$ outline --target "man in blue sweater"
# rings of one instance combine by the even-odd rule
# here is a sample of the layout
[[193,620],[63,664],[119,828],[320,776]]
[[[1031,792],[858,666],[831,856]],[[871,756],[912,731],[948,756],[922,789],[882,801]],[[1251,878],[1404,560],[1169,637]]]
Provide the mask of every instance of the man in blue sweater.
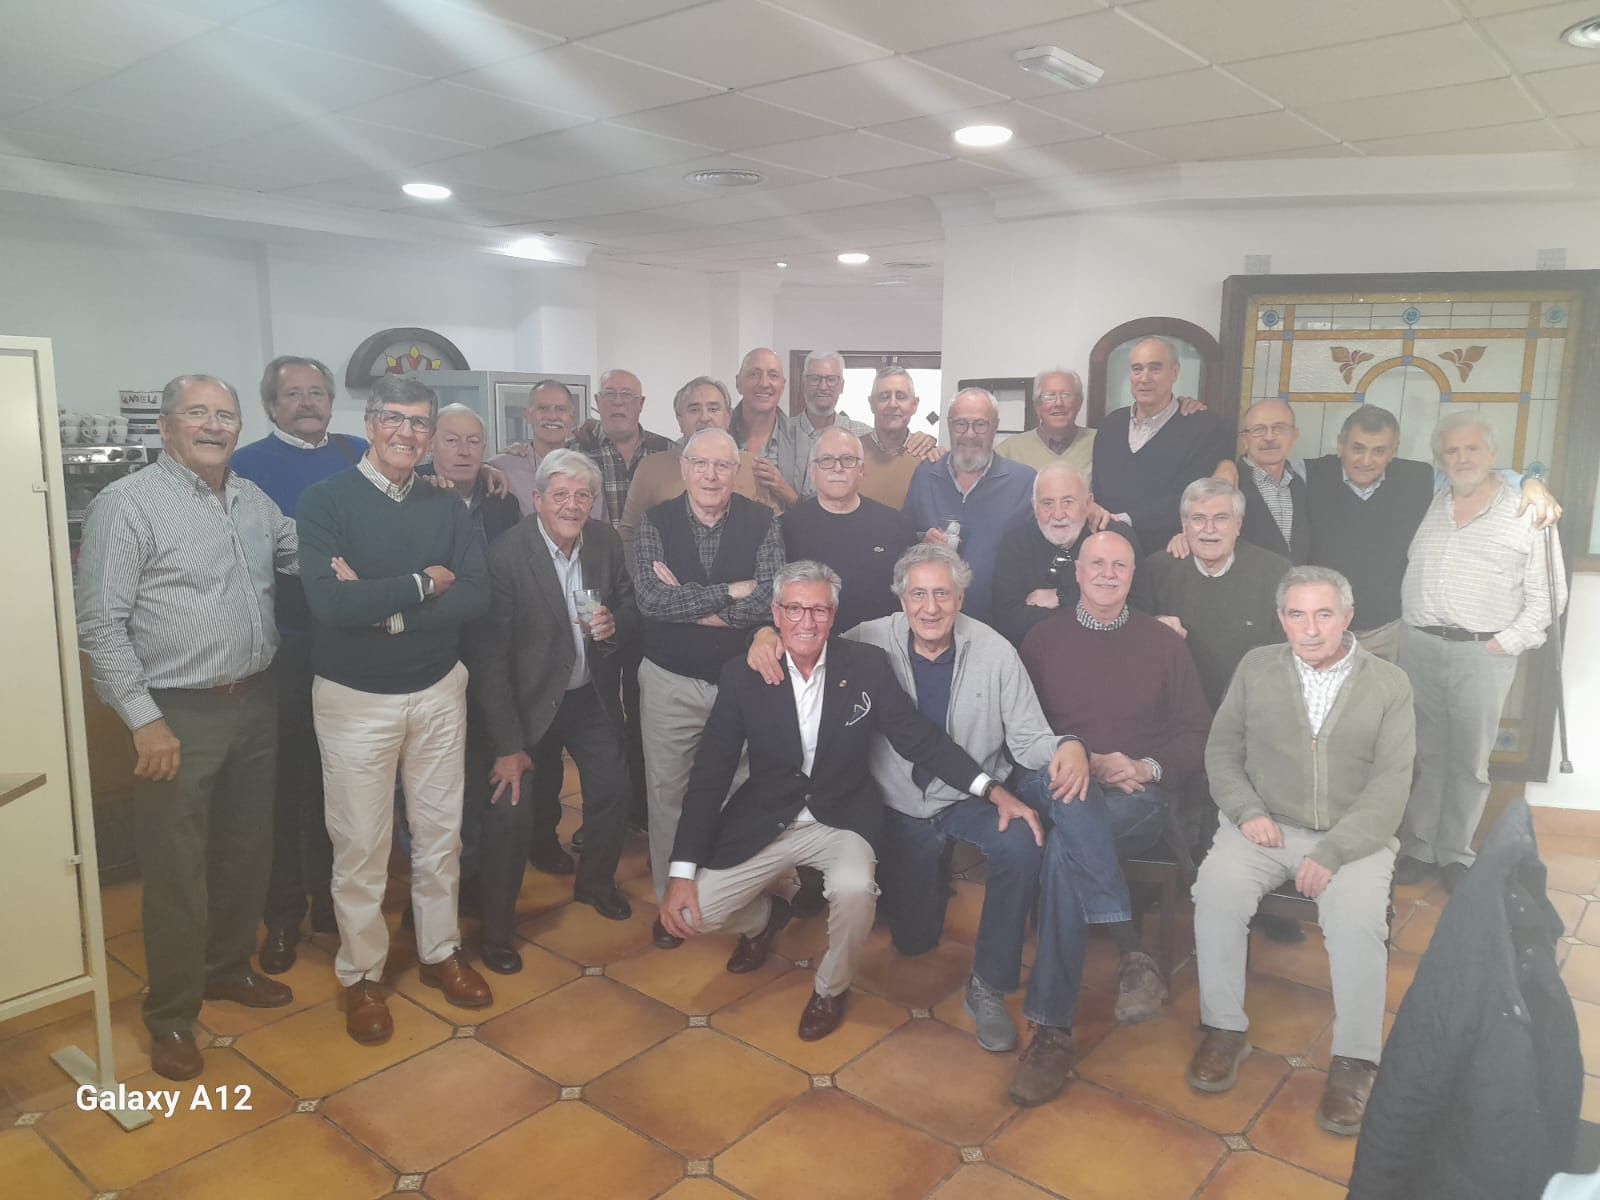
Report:
[[[299,576],[277,576],[275,613],[281,641],[277,658],[279,731],[271,871],[263,915],[266,934],[259,951],[260,968],[270,974],[282,974],[294,964],[301,923],[309,912],[312,932],[336,933],[330,889],[332,851],[325,825],[322,774],[311,704],[311,620]],[[273,428],[267,436],[237,450],[231,464],[235,473],[261,487],[287,517],[293,519],[303,490],[355,464],[368,448],[364,438],[328,433],[336,387],[331,370],[317,359],[287,355],[274,358],[265,368],[260,385],[261,401]]]

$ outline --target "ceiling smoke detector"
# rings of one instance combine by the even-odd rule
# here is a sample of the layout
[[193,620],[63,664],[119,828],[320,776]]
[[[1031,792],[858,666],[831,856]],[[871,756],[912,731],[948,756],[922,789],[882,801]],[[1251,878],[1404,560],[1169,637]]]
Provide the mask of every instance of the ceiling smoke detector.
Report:
[[683,177],[684,181],[693,185],[710,188],[727,189],[753,186],[763,182],[763,177],[758,171],[738,169],[708,169],[687,172]]
[[1014,52],[1014,61],[1024,70],[1050,79],[1072,90],[1082,90],[1095,86],[1104,75],[1103,69],[1056,46],[1037,46]]

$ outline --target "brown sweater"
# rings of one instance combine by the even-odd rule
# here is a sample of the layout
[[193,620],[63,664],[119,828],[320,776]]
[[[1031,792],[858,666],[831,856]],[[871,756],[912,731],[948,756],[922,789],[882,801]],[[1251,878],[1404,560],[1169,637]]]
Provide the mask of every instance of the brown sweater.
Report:
[[1032,627],[1019,652],[1053,731],[1081,736],[1091,753],[1122,753],[1133,759],[1152,758],[1162,767],[1164,787],[1175,788],[1202,766],[1211,716],[1194,664],[1183,637],[1151,617],[1131,611],[1127,623],[1115,631],[1092,631],[1079,623],[1074,610],[1066,610]]

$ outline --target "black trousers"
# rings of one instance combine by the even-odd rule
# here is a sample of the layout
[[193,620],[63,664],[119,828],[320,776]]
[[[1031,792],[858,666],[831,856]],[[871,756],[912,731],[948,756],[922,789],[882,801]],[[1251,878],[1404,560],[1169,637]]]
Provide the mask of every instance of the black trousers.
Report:
[[285,637],[273,664],[278,688],[278,733],[276,779],[273,809],[271,866],[262,920],[270,928],[296,928],[305,917],[310,896],[316,909],[331,916],[332,848],[325,821],[323,776],[311,702],[312,665],[310,636]]
[[[606,710],[592,684],[566,691],[550,728],[533,754],[536,761],[549,761],[552,750],[557,763],[563,745],[577,766],[583,799],[584,839],[575,882],[577,890],[595,893],[611,888],[623,845],[630,788],[623,752],[623,731],[620,723]],[[537,821],[534,772],[525,774],[521,783],[522,801],[513,806],[504,795],[498,803],[488,801],[492,790],[486,779],[493,760],[487,745],[475,748],[472,728],[469,724],[467,803],[478,807],[480,831],[478,881],[484,943],[505,946],[512,945],[515,907]],[[487,756],[481,771],[473,761],[474,750]]]

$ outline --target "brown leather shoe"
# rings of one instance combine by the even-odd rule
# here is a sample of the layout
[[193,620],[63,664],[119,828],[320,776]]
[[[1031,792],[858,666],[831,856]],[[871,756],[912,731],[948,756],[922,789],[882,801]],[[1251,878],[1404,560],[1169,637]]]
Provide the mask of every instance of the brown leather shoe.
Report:
[[180,1081],[191,1079],[201,1074],[203,1069],[203,1061],[192,1032],[186,1029],[163,1034],[152,1034],[150,1058],[153,1070],[169,1080]]
[[1159,1016],[1168,997],[1168,991],[1156,963],[1151,956],[1141,951],[1134,951],[1123,956],[1120,967],[1118,993],[1114,1008],[1115,1018],[1119,1025],[1130,1025],[1144,1022]]
[[463,953],[458,948],[447,959],[435,964],[421,964],[418,977],[424,985],[440,989],[449,1003],[457,1007],[482,1008],[492,1004],[493,996],[488,984],[467,962]]
[[798,1037],[804,1041],[817,1041],[832,1033],[841,1023],[845,1009],[847,992],[842,992],[835,996],[827,997],[814,993],[802,1013],[798,1028]]
[[1214,1093],[1227,1091],[1235,1086],[1239,1067],[1252,1051],[1245,1032],[1206,1029],[1204,1038],[1188,1065],[1185,1076],[1187,1083],[1197,1090]]
[[1335,1055],[1331,1061],[1327,1080],[1315,1120],[1317,1125],[1325,1131],[1342,1136],[1356,1136],[1359,1132],[1378,1068],[1373,1062]]
[[276,1008],[286,1006],[293,1001],[293,993],[290,987],[262,975],[251,972],[234,980],[225,982],[209,982],[205,985],[203,993],[205,999],[228,1001],[252,1008]]
[[258,952],[258,959],[262,971],[269,975],[277,975],[288,971],[294,964],[297,956],[296,945],[299,939],[299,929],[291,927],[269,927]]
[[763,965],[768,957],[773,939],[790,920],[791,911],[789,903],[782,898],[772,897],[768,922],[760,932],[753,936],[741,935],[734,951],[727,961],[726,968],[728,972],[737,974],[753,972]]
[[1018,1068],[1008,1092],[1011,1101],[1022,1106],[1035,1106],[1052,1100],[1063,1091],[1072,1077],[1075,1056],[1071,1030],[1036,1024],[1032,1039],[1020,1056]]
[[393,1033],[393,1024],[381,986],[374,981],[363,980],[346,988],[343,995],[347,1032],[352,1039],[362,1044],[379,1044],[387,1041]]

